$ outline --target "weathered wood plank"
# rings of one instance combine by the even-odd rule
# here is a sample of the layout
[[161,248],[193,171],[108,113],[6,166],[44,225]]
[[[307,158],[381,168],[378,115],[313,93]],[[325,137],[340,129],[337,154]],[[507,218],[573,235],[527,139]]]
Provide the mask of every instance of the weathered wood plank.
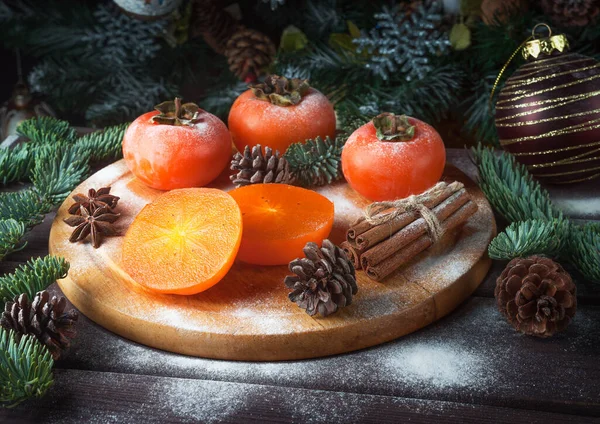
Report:
[[23,404],[13,410],[0,410],[0,420],[4,423],[103,423],[184,423],[188,422],[255,423],[395,423],[403,422],[426,423],[534,423],[588,423],[599,422],[595,418],[525,410],[403,398],[295,388],[284,388],[261,385],[175,378],[66,370],[56,372],[55,385],[47,397],[38,401]]
[[517,334],[496,311],[494,299],[471,298],[446,318],[416,333],[380,346],[349,354],[314,360],[263,363],[223,361],[189,357],[148,348],[114,335],[83,318],[79,325],[80,334],[70,354],[58,367],[100,371],[167,376],[339,391],[535,409],[566,413],[600,414],[600,364],[598,357],[600,334],[600,307],[582,307],[567,332],[546,341]]

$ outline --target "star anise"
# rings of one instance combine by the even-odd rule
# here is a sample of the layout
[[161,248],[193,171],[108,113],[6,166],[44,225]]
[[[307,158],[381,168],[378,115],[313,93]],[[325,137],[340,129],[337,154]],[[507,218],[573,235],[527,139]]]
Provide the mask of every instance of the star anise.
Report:
[[120,217],[120,214],[112,212],[108,206],[104,205],[94,210],[90,213],[84,206],[80,206],[80,215],[75,215],[63,220],[71,227],[76,227],[69,239],[70,242],[76,242],[86,239],[90,234],[93,248],[99,248],[101,235],[108,236],[114,236],[119,234],[112,224]]
[[104,187],[97,190],[93,188],[89,189],[87,196],[85,194],[79,193],[73,196],[74,204],[69,207],[68,212],[75,215],[80,215],[81,211],[80,207],[83,207],[91,213],[95,210],[103,206],[107,206],[111,210],[116,207],[120,198],[110,194],[111,187]]

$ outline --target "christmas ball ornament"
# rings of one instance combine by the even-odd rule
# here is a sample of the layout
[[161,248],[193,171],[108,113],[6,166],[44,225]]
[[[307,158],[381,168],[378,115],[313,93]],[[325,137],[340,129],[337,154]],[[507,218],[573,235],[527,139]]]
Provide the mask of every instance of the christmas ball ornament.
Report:
[[598,18],[600,14],[600,1],[596,0],[542,0],[540,4],[545,15],[549,16],[553,23],[561,26],[582,27],[595,22]]
[[577,306],[576,287],[568,273],[557,263],[551,259],[539,256],[532,256],[527,258],[516,258],[510,261],[496,281],[495,296],[499,310],[517,331],[530,335],[541,337],[549,337],[556,333],[565,329],[575,315]]
[[18,125],[22,122],[33,117],[40,116],[55,116],[53,110],[45,103],[36,98],[32,95],[28,86],[22,80],[16,84],[11,97],[0,109],[0,142],[10,135],[15,135]]
[[534,176],[542,181],[554,183],[572,183],[600,177],[600,63],[595,59],[576,53],[568,53],[568,42],[564,35],[552,35],[549,27],[541,23],[548,28],[549,36],[542,38],[534,38],[527,42],[521,52],[528,62],[519,68],[506,82],[498,97],[495,109],[495,123],[501,145],[527,167]]
[[134,17],[142,19],[156,19],[168,14],[178,7],[181,3],[181,0],[113,0],[115,4],[125,12]]

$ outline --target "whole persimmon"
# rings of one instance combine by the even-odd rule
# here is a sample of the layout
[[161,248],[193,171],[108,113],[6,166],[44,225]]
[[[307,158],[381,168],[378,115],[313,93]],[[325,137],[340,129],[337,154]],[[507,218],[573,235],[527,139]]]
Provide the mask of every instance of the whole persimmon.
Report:
[[155,111],[149,112],[137,118],[128,128],[123,139],[123,154],[127,165],[133,174],[149,187],[164,190],[205,186],[217,177],[229,163],[231,155],[231,137],[224,123],[217,117],[201,109],[193,103],[181,104],[181,99],[176,97],[175,101],[164,102],[156,106]]
[[273,75],[266,78],[264,83],[254,85],[248,90],[240,95],[233,104],[229,115],[228,124],[234,143],[239,151],[243,151],[246,146],[252,147],[258,144],[269,147],[282,153],[293,143],[306,141],[317,137],[335,137],[336,127],[335,113],[332,105],[324,94],[309,86],[307,80],[293,79]]
[[438,132],[428,124],[417,119],[403,115],[399,116],[391,113],[382,113],[369,122],[357,129],[348,139],[342,151],[341,157],[343,174],[352,188],[371,201],[395,200],[425,191],[439,181],[444,169],[446,157],[444,144]]

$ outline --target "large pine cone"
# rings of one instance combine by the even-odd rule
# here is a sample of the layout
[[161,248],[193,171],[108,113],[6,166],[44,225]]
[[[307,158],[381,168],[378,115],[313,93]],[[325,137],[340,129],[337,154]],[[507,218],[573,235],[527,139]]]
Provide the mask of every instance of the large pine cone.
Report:
[[336,312],[340,308],[351,304],[353,295],[357,293],[358,289],[354,265],[342,249],[326,239],[320,249],[317,244],[310,242],[305,246],[304,251],[306,258],[296,259],[290,263],[289,269],[297,275],[286,276],[284,282],[287,287],[294,289],[289,295],[290,300],[294,302],[312,316],[318,312],[321,316],[326,316]]
[[556,332],[564,330],[575,314],[577,305],[576,288],[569,274],[563,269],[561,265],[548,258],[536,256],[532,256],[524,259],[518,258],[512,259],[496,281],[495,295],[499,310],[517,330],[526,334],[541,337],[550,337]]
[[242,80],[247,82],[251,82],[256,80],[258,76],[262,75],[275,58],[276,51],[276,47],[269,37],[258,31],[240,27],[230,38],[227,43],[225,51],[225,56],[227,57],[230,70]]
[[217,53],[223,54],[226,47],[227,42],[239,27],[238,23],[234,17],[224,9],[222,3],[217,0],[194,0],[193,7],[191,27],[191,33],[192,37],[202,36],[207,44]]
[[555,24],[563,26],[582,27],[595,22],[600,14],[600,1],[596,0],[541,0],[541,6],[545,14],[548,15]]
[[60,359],[61,354],[70,347],[70,340],[77,334],[74,326],[79,314],[73,309],[65,312],[66,298],[53,296],[50,300],[50,295],[46,290],[38,293],[30,304],[27,294],[21,294],[12,302],[7,302],[0,321],[1,326],[8,330],[13,330],[18,334],[23,335],[28,334],[33,335],[43,344],[47,347],[55,360]]
[[239,172],[229,177],[236,187],[240,187],[253,184],[266,183],[278,183],[291,184],[293,181],[293,176],[290,171],[288,161],[280,155],[278,151],[274,152],[269,146],[265,147],[265,154],[262,153],[261,145],[256,145],[250,150],[249,146],[246,146],[243,153],[236,153],[232,159],[230,169]]

